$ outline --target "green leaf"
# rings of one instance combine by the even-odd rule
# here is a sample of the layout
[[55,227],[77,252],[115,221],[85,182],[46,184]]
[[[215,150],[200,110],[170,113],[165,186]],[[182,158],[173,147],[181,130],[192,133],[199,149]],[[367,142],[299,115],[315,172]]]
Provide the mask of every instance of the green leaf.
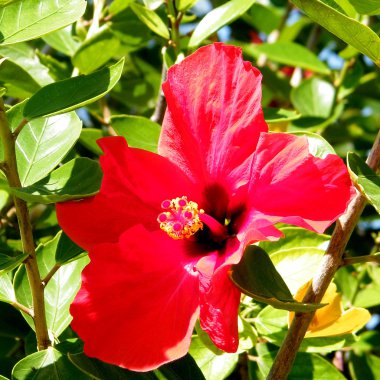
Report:
[[111,125],[117,134],[126,138],[129,146],[147,150],[153,152],[157,152],[158,138],[161,130],[160,125],[142,116],[122,115],[111,117]]
[[54,240],[54,244],[56,245],[55,252],[55,260],[57,264],[64,264],[78,258],[82,254],[84,250],[76,244],[62,231],[59,231]]
[[271,108],[267,107],[267,108],[264,107],[263,109],[265,121],[270,124],[282,123],[285,122],[297,119],[300,117],[300,114],[293,110],[289,110],[278,108]]
[[8,274],[6,273],[0,276],[0,301],[10,303],[14,302],[16,299],[12,283],[10,278]]
[[30,186],[21,188],[12,188],[11,190],[16,196],[29,202],[42,203],[48,204],[87,197],[96,194],[99,190],[102,177],[102,172],[98,163],[87,158],[77,158],[68,162],[52,172],[46,177]]
[[309,149],[310,153],[316,157],[324,158],[329,154],[335,154],[335,150],[334,149],[321,135],[314,133],[306,131],[297,131],[295,132],[291,132],[291,134],[298,136],[304,136],[308,139]]
[[145,5],[148,9],[154,10],[161,6],[164,2],[164,0],[143,0],[143,1]]
[[50,84],[42,88],[28,100],[24,109],[24,117],[28,120],[43,116],[65,113],[78,108],[95,101],[107,94],[116,84],[120,78],[123,69],[124,59],[120,59],[115,65],[101,69],[89,75],[70,78],[62,81]]
[[184,12],[192,7],[196,4],[198,0],[175,0],[175,4],[178,11]]
[[195,48],[204,40],[219,29],[235,20],[247,11],[255,2],[255,0],[231,0],[207,13],[205,17],[201,20],[195,29],[189,41],[188,48]]
[[50,33],[43,36],[43,40],[52,47],[56,50],[66,55],[71,56],[75,53],[80,44],[77,40],[74,39],[70,30],[71,29],[64,28]]
[[19,43],[17,44],[4,46],[0,45],[0,56],[5,57],[10,61],[17,65],[28,74],[39,84],[37,85],[43,86],[53,82],[52,78],[49,74],[48,68],[41,64],[35,52],[35,50],[26,43]]
[[330,83],[315,77],[313,77],[302,82],[300,86],[293,89],[291,93],[291,99],[292,103],[295,107],[302,115],[315,117],[328,118],[331,114],[333,108],[335,97],[335,89]]
[[170,362],[164,365],[159,368],[160,372],[165,376],[167,380],[206,380],[203,374],[190,354],[186,354],[185,356],[180,359]]
[[80,371],[70,362],[66,356],[51,346],[48,349],[34,353],[26,357],[17,363],[13,369],[12,374],[12,380],[60,380],[66,379],[87,380],[93,379]]
[[[333,380],[346,380],[345,376],[341,373],[329,362],[319,355],[299,352],[297,355],[287,380],[294,380],[317,379],[320,380],[324,379]],[[267,376],[273,363],[276,352],[273,348],[269,349],[263,344],[256,345],[259,355],[258,361],[261,373],[265,376]]]
[[368,15],[379,15],[380,13],[380,0],[364,0],[366,1],[360,0],[349,0],[350,2],[354,7],[358,13]]
[[103,380],[107,379],[118,380],[156,380],[157,378],[153,372],[149,372],[143,373],[133,372],[123,368],[106,363],[94,358],[88,358],[84,353],[72,354],[69,353],[68,356],[69,360],[81,371],[85,374],[96,380]]
[[292,42],[287,42],[266,43],[255,45],[251,44],[247,48],[251,50],[252,54],[257,57],[262,54],[266,55],[269,60],[282,64],[310,70],[317,73],[329,75],[330,71],[328,67],[324,63],[320,61],[318,57],[308,49],[299,44]]
[[232,265],[230,274],[230,278],[234,283],[242,292],[259,301],[264,302],[280,309],[302,312],[312,311],[325,305],[319,304],[308,304],[295,301],[292,296],[285,282],[274,266],[267,253],[261,248],[257,246],[251,245],[246,248],[242,259],[239,264]]
[[292,2],[314,21],[322,26],[345,42],[351,45],[378,64],[380,60],[380,40],[376,33],[368,27],[357,21],[339,12],[318,0],[292,0]]
[[375,380],[380,378],[380,358],[372,354],[357,355],[352,353],[349,364],[350,373],[353,380],[359,380],[370,379]]
[[139,19],[155,33],[164,38],[168,40],[170,38],[170,34],[168,28],[159,16],[154,11],[136,3],[130,3],[130,7]]
[[24,126],[17,138],[16,143],[16,154],[20,180],[23,187],[27,187],[41,179],[57,166],[79,138],[81,127],[81,122],[76,114],[74,112],[45,118],[41,118],[33,120]]
[[73,23],[81,17],[85,10],[87,4],[85,0],[44,0],[42,7],[39,1],[21,0],[11,3],[0,9],[0,20],[2,20],[0,31],[0,43],[5,44],[12,44],[23,41],[31,40]]
[[87,74],[97,69],[105,64],[115,56],[120,47],[120,40],[111,32],[109,28],[104,28],[97,33],[84,41],[72,58],[73,65],[78,68],[81,73]]
[[193,336],[192,341],[189,352],[194,359],[201,370],[204,376],[208,380],[219,380],[227,378],[233,371],[238,361],[238,354],[232,354],[221,351],[220,354],[216,354],[206,347],[202,341],[198,336]]
[[96,141],[100,138],[104,137],[102,130],[93,128],[83,128],[80,135],[79,142],[86,148],[97,155],[101,155],[103,153],[99,146],[97,145]]
[[356,184],[361,190],[370,203],[374,206],[377,212],[380,213],[380,177],[376,175],[376,173],[355,153],[350,152],[347,156],[347,161],[350,172],[352,176],[353,180]]
[[[59,268],[45,287],[45,302],[47,323],[49,331],[57,338],[66,328],[70,323],[72,318],[69,312],[69,307],[80,286],[81,280],[81,273],[83,269],[89,262],[88,257],[83,257]],[[45,244],[40,245],[37,249],[37,261],[41,274],[41,278],[44,278],[56,264],[55,257],[60,238],[58,234],[56,237]],[[32,307],[32,301],[29,284],[26,272],[24,267],[20,267],[15,276],[14,283],[14,287],[17,299],[22,304]],[[34,329],[34,322],[29,316],[22,314],[31,327]]]
[[28,254],[21,254],[17,256],[13,257],[7,255],[1,254],[0,255],[0,276],[12,270],[20,265],[28,256]]

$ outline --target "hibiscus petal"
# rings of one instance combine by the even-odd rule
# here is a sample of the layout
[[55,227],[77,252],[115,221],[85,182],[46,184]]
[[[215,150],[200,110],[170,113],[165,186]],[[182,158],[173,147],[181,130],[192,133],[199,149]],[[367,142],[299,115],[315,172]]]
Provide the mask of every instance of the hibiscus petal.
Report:
[[309,153],[307,138],[282,133],[262,134],[258,143],[256,155],[251,168],[250,196],[252,208],[262,215],[259,217],[274,222],[283,222],[307,228],[321,233],[344,212],[350,199],[354,192],[351,181],[343,161],[337,155],[329,155],[323,159],[313,156]]
[[145,227],[153,230],[159,227],[156,219],[161,210],[161,202],[166,199],[170,199],[186,195],[191,200],[197,201],[197,192],[186,176],[173,164],[168,160],[156,154],[141,150],[128,147],[124,137],[108,137],[98,141],[105,154],[100,159],[103,172],[103,178],[100,192],[97,196],[78,201],[67,202],[57,204],[57,214],[60,225],[75,242],[87,250],[97,244],[108,242],[117,242],[121,233],[135,224],[144,224]]
[[91,263],[84,269],[82,287],[70,309],[73,319],[72,326],[84,342],[84,351],[88,355],[116,365],[139,371],[151,370],[167,362],[182,357],[188,350],[194,325],[198,315],[199,295],[199,285],[198,276],[194,268],[197,258],[192,251],[192,244],[187,241],[175,241],[161,232],[149,232],[141,226],[135,226],[123,234],[118,244],[104,244],[96,246],[90,251]]
[[249,159],[255,149],[260,133],[267,130],[261,107],[261,73],[248,62],[243,61],[240,48],[216,43],[199,49],[179,64],[172,66],[168,72],[168,78],[163,87],[168,106],[159,143],[159,153],[178,164],[187,175],[199,183],[213,184],[218,183],[226,186],[229,192],[247,184]]
[[237,287],[229,280],[228,271],[231,264],[239,262],[242,254],[242,249],[236,238],[228,242],[224,253],[218,252],[214,252],[203,258],[197,263],[197,270],[199,271],[200,289],[200,324],[202,329],[207,332],[210,338],[218,348],[227,352],[236,352],[239,343],[238,330],[238,321],[237,319],[241,293]]

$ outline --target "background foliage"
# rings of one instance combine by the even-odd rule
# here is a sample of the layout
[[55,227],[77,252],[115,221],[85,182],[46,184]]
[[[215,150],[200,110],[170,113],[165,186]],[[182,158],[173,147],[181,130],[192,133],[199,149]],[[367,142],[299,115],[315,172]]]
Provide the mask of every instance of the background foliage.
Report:
[[[137,374],[86,357],[82,352],[82,344],[70,327],[69,305],[80,285],[80,272],[88,262],[86,254],[58,229],[53,203],[95,194],[99,188],[102,175],[97,160],[100,152],[95,140],[106,135],[124,135],[130,145],[155,152],[165,105],[159,88],[166,69],[201,45],[219,40],[242,47],[245,58],[260,68],[263,74],[263,105],[270,130],[307,134],[314,154],[322,156],[333,151],[348,160],[353,180],[370,200],[347,247],[346,261],[336,274],[335,280],[345,308],[355,306],[367,308],[373,314],[370,323],[355,335],[348,333],[340,336],[308,338],[304,340],[289,379],[380,379],[380,272],[375,255],[372,263],[354,258],[378,253],[380,242],[380,179],[363,162],[374,141],[380,125],[380,82],[377,65],[380,61],[380,1],[340,0],[256,0],[143,0],[92,0],[0,0],[0,91],[5,103],[7,123],[16,138],[16,156],[20,183],[17,187],[0,174],[0,379],[211,379],[264,379],[287,330],[288,312],[246,297],[242,300],[240,322],[241,339],[238,354],[228,354],[218,351],[199,328],[194,336],[189,355],[154,372]],[[277,243],[261,243],[292,293],[311,278],[319,264],[329,239],[328,234],[319,236],[301,229],[283,226],[286,237]],[[37,252],[37,262],[45,287],[46,321],[54,347],[37,352],[33,319],[21,307],[32,308],[31,290],[23,262],[28,256],[21,242],[13,197],[27,201]],[[0,147],[0,160],[4,159],[5,145]]]

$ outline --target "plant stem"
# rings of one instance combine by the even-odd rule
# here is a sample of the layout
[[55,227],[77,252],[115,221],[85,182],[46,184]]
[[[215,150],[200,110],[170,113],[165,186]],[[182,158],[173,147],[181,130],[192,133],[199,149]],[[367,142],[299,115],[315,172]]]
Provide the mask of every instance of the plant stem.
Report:
[[58,270],[61,266],[61,265],[56,263],[49,272],[42,280],[42,283],[45,288],[46,286],[50,280]]
[[[320,303],[328,287],[341,263],[345,248],[352,233],[366,204],[366,198],[361,194],[357,194],[350,203],[346,212],[338,219],[328,247],[318,271],[314,277],[313,282],[303,300],[303,302],[314,303]],[[296,313],[295,317],[284,340],[276,357],[267,379],[268,380],[283,380],[287,379],[298,350],[310,323],[313,319],[314,313]],[[380,167],[380,131],[379,131],[370,154],[367,160],[367,164],[375,171]]]
[[33,318],[34,316],[33,310],[20,303],[16,301],[12,301],[14,302],[11,302],[11,305],[17,309],[21,311],[22,311],[28,315]]
[[371,262],[375,263],[380,264],[380,255],[366,255],[364,256],[359,256],[355,257],[343,258],[341,266],[351,265],[354,264]]
[[[37,342],[37,346],[38,350],[46,349],[51,343],[48,334],[46,319],[44,297],[44,288],[41,281],[36,256],[34,243],[28,208],[26,202],[15,196],[13,196],[20,232],[21,239],[23,247],[23,251],[29,255],[24,262],[28,278],[32,296],[34,320]],[[4,169],[8,182],[11,187],[21,187],[21,184],[17,169],[15,146],[15,137],[10,130],[6,116],[4,104],[2,98],[0,98],[0,136],[3,144],[4,154]]]

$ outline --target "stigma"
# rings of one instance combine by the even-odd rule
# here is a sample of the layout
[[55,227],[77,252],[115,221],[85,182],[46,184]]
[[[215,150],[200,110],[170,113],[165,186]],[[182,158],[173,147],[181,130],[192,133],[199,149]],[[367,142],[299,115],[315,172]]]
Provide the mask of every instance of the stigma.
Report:
[[188,238],[195,234],[198,230],[203,229],[203,224],[199,216],[205,212],[201,209],[198,209],[198,204],[192,201],[188,201],[186,195],[169,200],[165,200],[160,204],[163,211],[158,215],[157,220],[160,225],[160,228],[168,234],[172,238],[177,240],[179,239]]

